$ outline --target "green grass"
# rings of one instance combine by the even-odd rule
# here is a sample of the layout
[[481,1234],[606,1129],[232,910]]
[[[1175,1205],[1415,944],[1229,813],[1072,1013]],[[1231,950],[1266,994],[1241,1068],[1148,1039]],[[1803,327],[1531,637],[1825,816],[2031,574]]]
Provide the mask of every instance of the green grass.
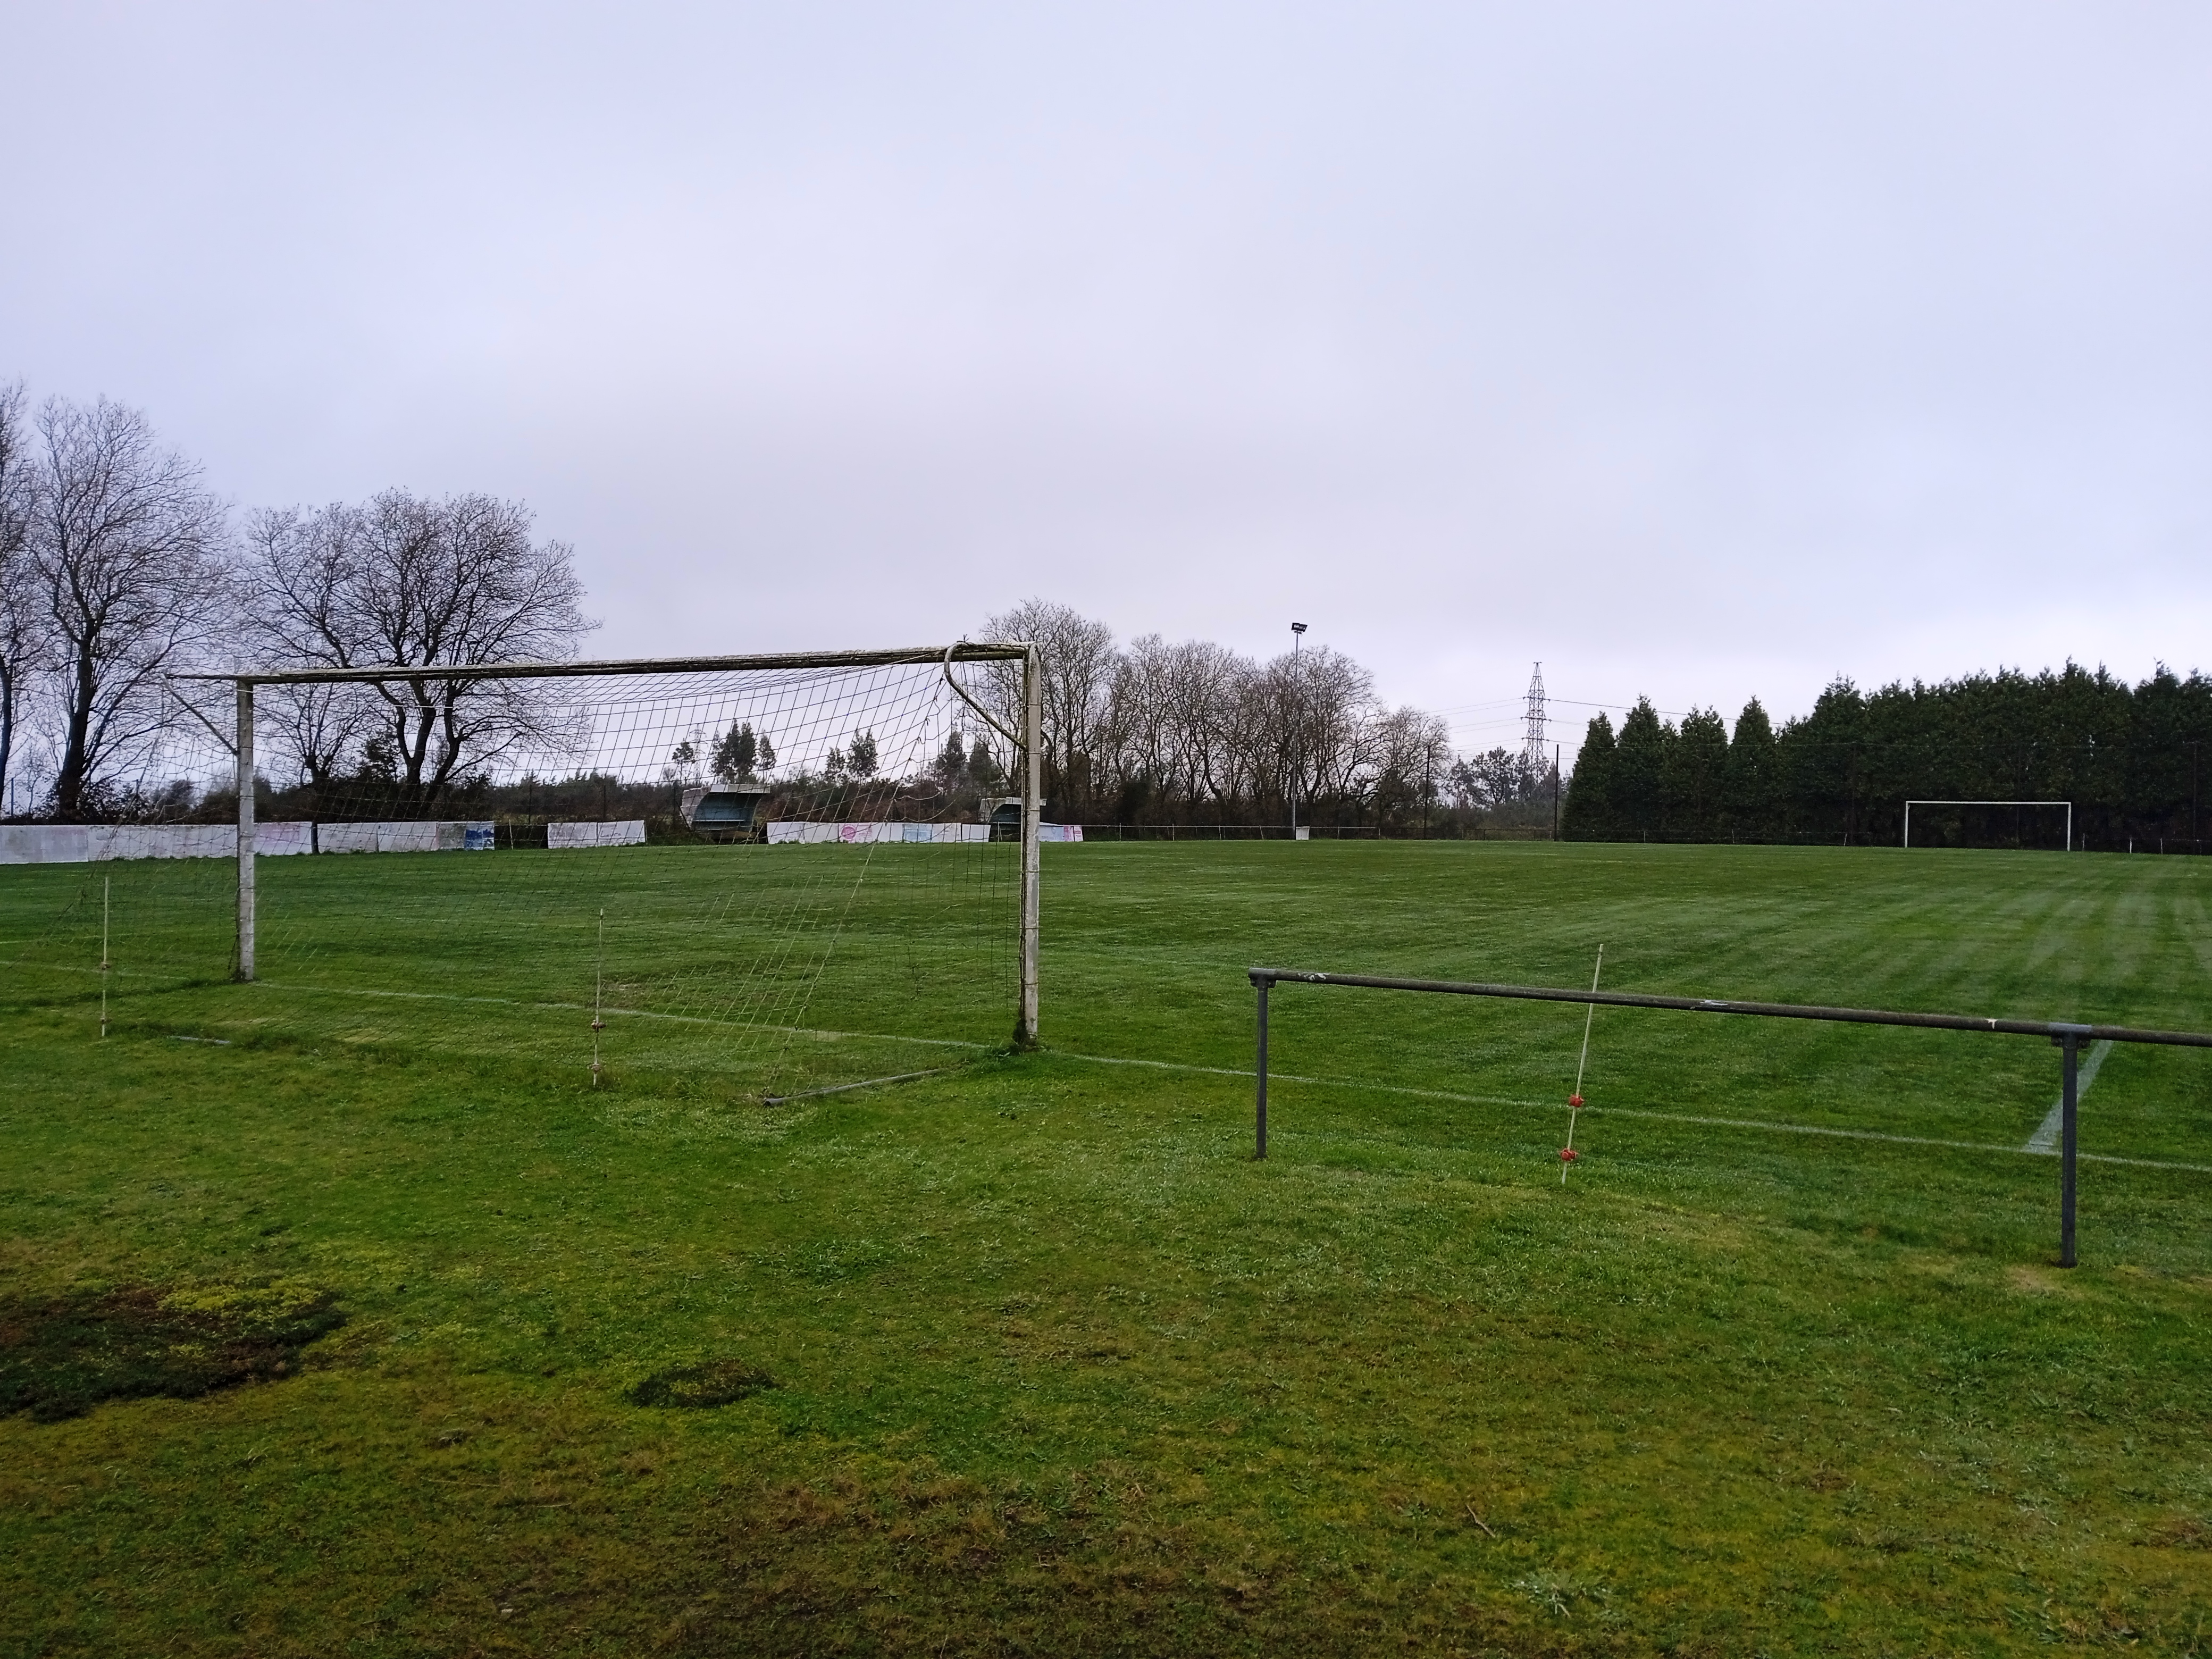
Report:
[[[0,870],[2,1341],[20,1356],[40,1308],[261,1306],[329,1291],[344,1320],[291,1368],[195,1398],[121,1398],[61,1422],[0,1419],[0,1652],[1466,1652],[1950,1653],[2101,1647],[2212,1653],[2212,1060],[2184,1051],[2116,1049],[2083,1105],[2083,1178],[2081,1270],[2054,1270],[2056,1166],[2017,1152],[2057,1094],[2056,1054],[2033,1040],[1599,1011],[1577,1168],[1562,1189],[1556,1163],[1582,1011],[1296,987],[1275,994],[1270,1160],[1250,1161],[1250,963],[1573,984],[1602,940],[1615,988],[2193,1027],[2212,1025],[2212,876],[2197,860],[1753,848],[1239,843],[1047,848],[1045,1054],[994,1053],[1012,1019],[1004,849],[884,849],[856,890],[853,848],[679,849],[265,862],[264,984],[225,984],[228,898],[219,866]],[[763,1109],[760,1091],[949,1065],[921,1081]],[[607,1087],[588,1087],[599,910],[606,909]],[[98,1039],[98,878],[111,880],[110,1037]]]

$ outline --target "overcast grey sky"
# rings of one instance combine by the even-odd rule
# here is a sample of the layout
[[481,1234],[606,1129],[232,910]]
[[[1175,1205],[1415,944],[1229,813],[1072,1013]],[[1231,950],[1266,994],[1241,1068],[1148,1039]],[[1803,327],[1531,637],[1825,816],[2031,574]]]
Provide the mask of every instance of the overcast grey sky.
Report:
[[1115,627],[1279,650],[1293,617],[1376,668],[1387,696],[1454,712],[1464,745],[1505,740],[1533,658],[1559,697],[1800,711],[1837,672],[1865,683],[2075,658],[2129,675],[2212,663],[2212,7],[2096,3],[975,6],[5,4],[10,146],[0,186],[0,377],[138,404],[241,506],[355,499],[391,484],[520,497],[580,553],[606,654],[917,641],[955,635],[1031,593],[1066,600]]

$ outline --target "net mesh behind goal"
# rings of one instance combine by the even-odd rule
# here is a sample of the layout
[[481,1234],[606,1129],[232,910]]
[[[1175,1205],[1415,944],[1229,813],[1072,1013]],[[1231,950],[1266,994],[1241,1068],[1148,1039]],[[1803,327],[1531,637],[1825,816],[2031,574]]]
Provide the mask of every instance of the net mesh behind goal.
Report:
[[238,962],[235,760],[226,738],[231,685],[186,688],[134,777],[111,793],[112,825],[20,827],[59,860],[0,863],[0,960],[18,998],[86,1006],[103,990],[120,1018],[316,1040],[410,1043],[499,1063],[517,1056],[580,1079],[597,1056],[609,1079],[650,1074],[676,1089],[775,1097],[931,1066],[1009,1038],[1018,1003],[1022,846],[1005,804],[1016,797],[1022,662],[1000,657],[426,682],[265,684],[255,688],[254,985],[222,994]]

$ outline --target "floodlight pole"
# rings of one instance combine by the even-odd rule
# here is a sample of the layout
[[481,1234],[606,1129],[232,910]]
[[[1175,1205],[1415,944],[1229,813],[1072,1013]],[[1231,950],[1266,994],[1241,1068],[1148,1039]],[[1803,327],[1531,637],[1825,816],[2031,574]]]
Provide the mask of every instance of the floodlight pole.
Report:
[[[1292,680],[1297,714],[1302,720],[1303,710],[1302,683],[1298,678],[1297,665],[1300,659],[1303,636],[1309,625],[1302,622],[1293,622],[1291,626],[1293,635],[1294,665]],[[1291,837],[1294,842],[1297,838],[1297,793],[1298,763],[1294,760],[1292,775],[1286,789],[1289,803]],[[1293,726],[1293,751],[1302,758],[1302,744],[1297,741],[1303,732]]]
[[248,983],[255,978],[255,906],[254,682],[242,678],[236,682],[237,878],[237,957],[235,979]]
[[1037,1047],[1039,1008],[1038,960],[1041,874],[1042,674],[1039,648],[1030,644],[1023,656],[1023,784],[1019,966],[1019,1007],[1014,1040],[1018,1049]]

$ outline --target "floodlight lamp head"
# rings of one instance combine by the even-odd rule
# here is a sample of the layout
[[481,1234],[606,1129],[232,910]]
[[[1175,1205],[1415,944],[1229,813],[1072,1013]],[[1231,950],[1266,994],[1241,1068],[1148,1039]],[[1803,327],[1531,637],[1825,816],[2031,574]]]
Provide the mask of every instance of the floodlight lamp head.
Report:
[[1290,625],[1294,635],[1301,635],[1308,630],[1308,624],[1302,622],[1294,622]]

